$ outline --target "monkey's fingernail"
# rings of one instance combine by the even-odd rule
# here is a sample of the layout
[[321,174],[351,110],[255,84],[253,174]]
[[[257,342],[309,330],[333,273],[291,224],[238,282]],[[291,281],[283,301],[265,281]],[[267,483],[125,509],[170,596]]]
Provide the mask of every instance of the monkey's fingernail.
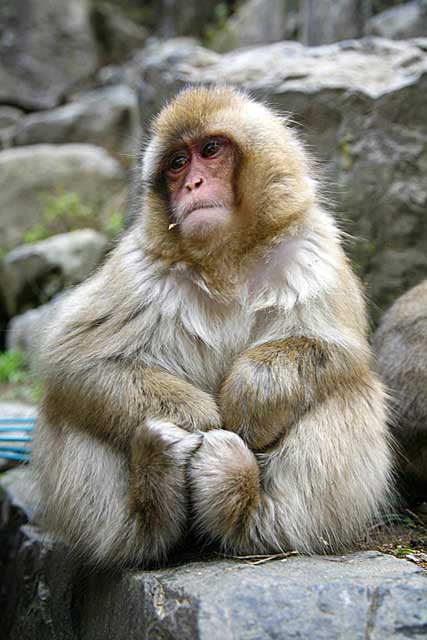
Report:
[[172,223],[168,226],[168,230],[170,230],[177,226],[177,223]]

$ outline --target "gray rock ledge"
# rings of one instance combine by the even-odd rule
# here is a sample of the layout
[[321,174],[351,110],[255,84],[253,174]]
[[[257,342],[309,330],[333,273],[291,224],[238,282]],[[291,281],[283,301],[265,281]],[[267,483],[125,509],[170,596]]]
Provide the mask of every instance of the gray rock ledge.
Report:
[[427,576],[422,570],[408,562],[375,552],[365,552],[337,557],[295,557],[255,566],[232,559],[179,559],[162,569],[90,574],[72,557],[64,546],[43,538],[37,529],[27,524],[28,519],[17,477],[23,472],[15,470],[1,483],[8,488],[2,494],[0,528],[0,610],[4,619],[0,621],[4,640],[203,640],[261,640],[265,639],[360,640],[427,638]]

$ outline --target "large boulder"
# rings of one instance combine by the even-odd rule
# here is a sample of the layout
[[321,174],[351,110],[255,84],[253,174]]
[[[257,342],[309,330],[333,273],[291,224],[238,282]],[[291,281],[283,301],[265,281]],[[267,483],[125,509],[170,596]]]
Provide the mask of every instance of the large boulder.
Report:
[[25,232],[45,222],[46,199],[49,194],[60,196],[65,193],[74,193],[85,207],[102,212],[125,185],[124,173],[118,162],[103,149],[90,144],[68,144],[66,145],[34,145],[26,147],[8,149],[0,152],[0,246],[11,247],[18,245],[24,240]]
[[20,119],[13,132],[12,143],[18,145],[27,145],[41,143],[64,143],[83,142],[98,145],[105,148],[115,155],[122,161],[129,161],[129,157],[135,146],[139,136],[138,106],[135,92],[129,87],[125,85],[110,86],[83,94],[73,102],[55,109],[33,113],[24,118]]
[[[119,69],[107,67],[99,72],[100,82],[116,82],[115,77],[121,82],[125,81],[138,92],[140,108],[140,118],[144,128],[165,102],[179,90],[190,83],[199,81],[200,74],[205,70],[209,71],[221,63],[225,56],[203,47],[193,38],[181,37],[167,40],[151,39],[146,48],[138,52],[132,57],[131,61]],[[221,79],[217,77],[215,81]]]
[[413,0],[388,9],[370,18],[367,22],[365,28],[366,34],[374,35],[392,39],[402,39],[427,36],[427,4],[421,0]]
[[108,245],[107,238],[102,234],[92,229],[83,229],[67,233],[55,235],[43,241],[17,247],[6,255],[2,263],[2,278],[4,295],[8,312],[10,317],[46,302],[67,287],[79,283],[94,271],[104,256]]
[[384,313],[373,340],[378,370],[390,391],[394,411],[391,424],[398,446],[400,462],[401,487],[408,501],[427,500],[427,279],[395,300],[394,304]]
[[36,369],[39,362],[39,358],[49,323],[51,322],[58,308],[58,305],[63,296],[59,295],[49,302],[40,306],[13,317],[8,324],[5,331],[6,339],[5,345],[7,350],[18,351],[24,355],[25,361],[31,369]]
[[[141,94],[142,117],[145,122],[157,111],[162,101],[190,82],[207,84],[221,81],[243,87],[284,112],[289,112],[319,160],[319,172],[327,175],[327,184],[343,227],[353,238],[348,247],[357,269],[369,287],[369,293],[379,308],[388,305],[399,292],[408,288],[425,274],[427,235],[426,213],[427,209],[427,121],[424,114],[427,97],[427,54],[422,41],[395,42],[372,38],[367,38],[319,47],[305,47],[298,43],[289,42],[239,50],[209,60],[201,54],[200,47],[187,50],[185,57],[174,59],[163,46],[138,59],[133,68],[144,88]],[[194,64],[192,60],[202,60],[204,64]]]
[[8,640],[53,640],[60,637],[69,640],[130,640],[175,639],[184,640],[206,640],[240,638],[244,640],[288,640],[299,638],[356,640],[365,638],[399,640],[424,637],[427,624],[427,577],[424,571],[411,563],[375,552],[366,552],[336,557],[296,557],[253,565],[242,559],[222,559],[201,554],[200,550],[173,558],[167,567],[147,571],[97,572],[81,564],[65,546],[42,535],[31,523],[31,507],[28,502],[32,482],[24,470],[12,470],[2,478],[3,490],[0,514],[0,609],[2,613],[2,632]]
[[29,109],[48,108],[56,106],[64,95],[79,82],[85,80],[96,70],[97,64],[96,44],[90,26],[88,0],[18,0],[2,0],[0,7],[0,102]]

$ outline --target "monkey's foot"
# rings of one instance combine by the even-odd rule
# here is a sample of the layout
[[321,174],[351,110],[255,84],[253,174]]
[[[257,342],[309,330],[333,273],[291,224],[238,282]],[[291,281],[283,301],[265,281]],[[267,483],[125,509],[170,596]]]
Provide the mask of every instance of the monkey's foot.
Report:
[[190,456],[199,446],[203,436],[199,434],[191,434],[171,423],[154,419],[148,419],[135,434],[131,463],[132,467],[130,489],[130,509],[138,517],[143,538],[152,540],[157,546],[162,539],[166,548],[177,542],[183,534],[187,520],[188,493],[187,488],[187,466]]
[[132,466],[139,478],[139,485],[156,485],[162,488],[177,471],[181,477],[192,453],[200,446],[203,436],[199,433],[189,433],[185,430],[169,422],[151,418],[146,420],[145,424],[137,431],[133,442],[132,461]]
[[192,457],[189,467],[192,499],[194,504],[196,526],[200,533],[211,539],[219,539],[224,547],[234,549],[247,547],[250,531],[260,500],[260,478],[259,469],[254,455],[236,433],[220,430],[204,434],[202,444]]

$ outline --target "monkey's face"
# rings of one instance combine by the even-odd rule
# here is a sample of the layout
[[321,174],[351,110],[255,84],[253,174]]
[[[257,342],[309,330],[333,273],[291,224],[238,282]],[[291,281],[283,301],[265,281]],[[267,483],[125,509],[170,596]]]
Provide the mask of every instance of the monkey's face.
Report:
[[224,230],[232,225],[232,214],[234,202],[233,179],[234,157],[233,143],[224,136],[206,136],[190,145],[183,146],[172,153],[167,159],[165,170],[166,183],[168,189],[173,217],[182,234],[189,236],[204,236]]
[[314,182],[310,176],[304,151],[295,135],[280,117],[263,105],[230,88],[198,88],[184,91],[162,110],[153,123],[151,138],[144,152],[141,176],[144,185],[141,222],[141,240],[149,254],[167,259],[172,264],[182,263],[214,272],[226,268],[230,271],[240,269],[245,259],[285,235],[294,233],[314,199]]

